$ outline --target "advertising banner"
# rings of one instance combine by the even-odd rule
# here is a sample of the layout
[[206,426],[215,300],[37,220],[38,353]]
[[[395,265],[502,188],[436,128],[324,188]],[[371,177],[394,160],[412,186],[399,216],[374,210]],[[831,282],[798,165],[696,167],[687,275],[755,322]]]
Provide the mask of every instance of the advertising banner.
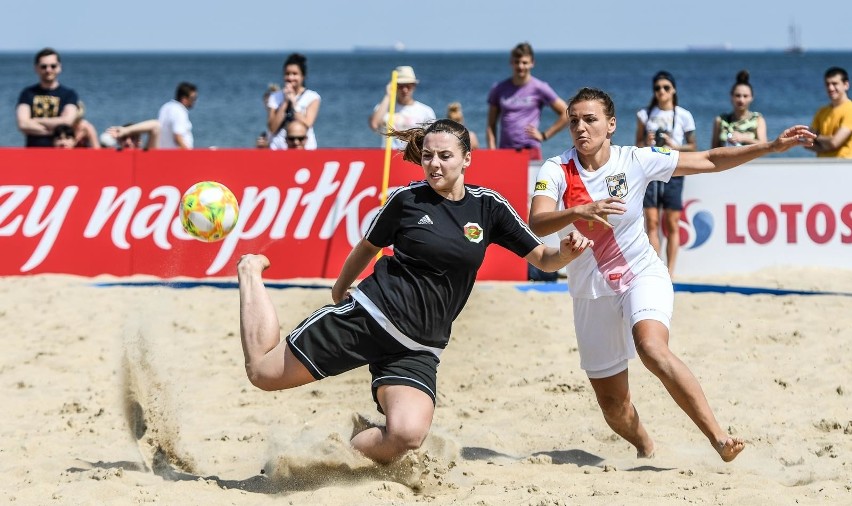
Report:
[[[1,149],[0,162],[0,275],[63,273],[87,276],[148,274],[162,278],[235,276],[237,259],[244,253],[264,253],[272,260],[269,279],[336,277],[351,248],[359,241],[380,207],[384,153],[379,149],[295,151],[239,150],[151,151]],[[203,243],[185,234],[177,217],[181,194],[197,181],[214,180],[229,186],[240,202],[240,218],[235,230],[219,243]],[[522,152],[481,150],[475,152],[464,181],[498,190],[526,219],[527,197],[527,158]],[[478,277],[484,280],[525,280],[526,262],[497,246],[490,248]],[[422,167],[403,161],[400,153],[392,158],[389,180],[390,189],[424,179]]]

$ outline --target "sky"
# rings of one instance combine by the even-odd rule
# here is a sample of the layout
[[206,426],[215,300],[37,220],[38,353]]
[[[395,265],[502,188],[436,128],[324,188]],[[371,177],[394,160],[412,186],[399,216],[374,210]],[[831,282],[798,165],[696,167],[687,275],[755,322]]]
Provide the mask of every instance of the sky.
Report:
[[796,24],[801,34],[801,45],[807,50],[852,50],[852,0],[833,0],[811,3],[798,0],[716,1],[687,0],[654,2],[631,0],[596,0],[581,2],[570,0],[309,0],[305,1],[161,0],[138,0],[134,2],[91,0],[40,0],[36,4],[20,1],[4,3],[0,20],[0,52],[34,52],[48,45],[61,51],[348,51],[355,47],[386,48],[401,42],[410,51],[507,51],[520,41],[529,41],[537,51],[680,51],[692,47],[729,47],[735,50],[780,50],[790,45],[789,27]]

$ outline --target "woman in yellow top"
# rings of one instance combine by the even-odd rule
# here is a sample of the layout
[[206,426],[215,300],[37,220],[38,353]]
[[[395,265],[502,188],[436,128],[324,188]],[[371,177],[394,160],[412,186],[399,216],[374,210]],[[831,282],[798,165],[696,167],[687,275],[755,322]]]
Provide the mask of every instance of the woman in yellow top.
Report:
[[749,81],[750,76],[748,70],[741,70],[736,77],[736,81],[731,90],[730,94],[733,111],[727,114],[718,115],[715,119],[712,137],[712,147],[751,145],[767,141],[767,129],[764,117],[760,113],[749,110],[754,97],[752,87]]

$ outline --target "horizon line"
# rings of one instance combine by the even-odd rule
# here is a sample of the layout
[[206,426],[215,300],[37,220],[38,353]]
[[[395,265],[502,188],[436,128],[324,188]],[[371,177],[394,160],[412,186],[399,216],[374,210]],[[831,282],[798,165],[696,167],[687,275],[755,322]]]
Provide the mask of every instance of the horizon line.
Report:
[[[689,46],[678,49],[537,49],[536,54],[608,54],[617,53],[630,54],[714,53],[722,54],[735,53],[794,53],[787,47],[771,48],[735,48],[707,46]],[[294,50],[286,49],[199,49],[128,49],[81,49],[61,49],[61,54],[206,54],[219,54],[223,53],[240,54],[278,54]],[[399,49],[376,47],[354,47],[347,49],[302,49],[296,51],[318,54],[462,54],[504,54],[506,50],[484,49]],[[796,53],[833,53],[852,52],[852,48],[837,49],[815,48],[796,48]],[[42,49],[41,47],[36,49],[0,49],[0,54],[25,54],[29,55]],[[47,46],[55,48],[58,46]]]

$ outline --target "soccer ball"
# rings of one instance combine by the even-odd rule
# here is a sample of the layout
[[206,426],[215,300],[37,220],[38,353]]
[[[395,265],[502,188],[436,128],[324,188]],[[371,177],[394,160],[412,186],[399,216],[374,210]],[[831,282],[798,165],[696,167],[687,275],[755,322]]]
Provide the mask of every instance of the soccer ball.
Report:
[[185,231],[194,238],[206,242],[213,242],[221,240],[233,229],[237,222],[239,212],[237,199],[229,189],[220,183],[212,181],[203,181],[193,185],[183,194],[180,204],[180,220]]

